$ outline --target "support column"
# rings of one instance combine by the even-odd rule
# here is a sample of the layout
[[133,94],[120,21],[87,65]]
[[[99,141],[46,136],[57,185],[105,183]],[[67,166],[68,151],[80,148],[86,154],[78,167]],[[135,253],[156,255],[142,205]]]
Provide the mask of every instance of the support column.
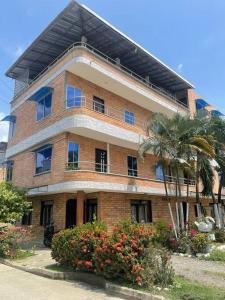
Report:
[[85,195],[84,191],[78,191],[77,194],[77,206],[76,210],[77,214],[76,217],[77,215],[76,221],[77,225],[79,225],[83,224],[84,208]]
[[107,173],[110,173],[110,164],[111,166],[110,157],[110,145],[111,144],[107,143]]

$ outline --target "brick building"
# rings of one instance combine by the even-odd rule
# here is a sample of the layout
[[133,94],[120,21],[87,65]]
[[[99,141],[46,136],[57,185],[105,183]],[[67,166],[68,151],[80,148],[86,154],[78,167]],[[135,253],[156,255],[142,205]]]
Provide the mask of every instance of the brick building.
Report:
[[[9,142],[7,152],[7,164],[8,180],[12,180],[18,186],[27,188],[33,204],[32,223],[37,232],[42,232],[44,226],[53,221],[57,230],[92,220],[94,216],[105,221],[109,228],[122,218],[132,218],[139,222],[149,222],[161,219],[170,220],[169,212],[162,180],[161,170],[157,166],[157,159],[149,153],[144,162],[139,160],[137,151],[140,143],[147,135],[146,125],[153,112],[161,112],[171,116],[177,112],[188,114],[195,113],[195,98],[192,85],[151,54],[87,8],[73,0],[53,21],[7,71],[7,75],[15,80],[15,94],[11,104],[11,115],[6,118],[10,123]],[[168,174],[169,187],[172,209],[175,210],[173,175]],[[185,205],[186,181],[183,177],[183,204]],[[190,214],[194,216],[194,205],[190,206]],[[190,187],[194,192],[194,181]]]
[[4,165],[5,160],[5,156],[7,147],[7,143],[5,142],[0,142],[0,182],[4,180],[5,178],[5,163]]

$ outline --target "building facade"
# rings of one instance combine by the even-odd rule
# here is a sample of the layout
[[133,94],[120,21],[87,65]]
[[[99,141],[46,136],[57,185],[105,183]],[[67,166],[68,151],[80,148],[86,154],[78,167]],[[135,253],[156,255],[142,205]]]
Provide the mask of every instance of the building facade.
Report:
[[7,147],[7,143],[5,142],[0,142],[0,182],[4,180],[5,178],[6,173],[5,170],[5,156]]
[[[11,104],[11,115],[4,119],[10,122],[9,142],[7,152],[7,178],[20,187],[26,188],[33,205],[32,224],[37,234],[42,233],[44,227],[52,222],[57,230],[91,221],[95,218],[105,221],[110,231],[114,223],[125,218],[145,223],[164,219],[171,222],[162,179],[162,173],[157,164],[157,159],[150,152],[142,162],[138,156],[139,145],[148,136],[147,123],[153,112],[161,112],[170,116],[178,112],[184,114],[194,114],[196,108],[192,85],[144,49],[87,8],[73,1],[67,6],[14,64],[7,72],[7,76],[15,79],[15,94]],[[168,174],[169,195],[172,209],[175,214],[175,184],[172,174]],[[185,175],[181,174],[183,198],[181,202],[185,208],[186,202],[185,194],[187,182]],[[195,216],[194,197],[190,199],[190,215]],[[195,183],[191,180],[190,188],[194,195]],[[205,200],[207,206],[209,201]]]

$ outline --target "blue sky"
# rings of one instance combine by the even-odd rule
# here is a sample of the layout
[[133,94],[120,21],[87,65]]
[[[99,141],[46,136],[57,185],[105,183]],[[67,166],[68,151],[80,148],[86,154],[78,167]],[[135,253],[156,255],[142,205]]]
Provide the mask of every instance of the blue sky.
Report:
[[[79,2],[86,5],[159,58],[196,86],[196,92],[225,113],[225,36],[224,32],[225,24],[225,0],[219,0],[140,0],[136,1],[132,0],[83,0]],[[1,33],[0,40],[0,117],[9,113],[9,103],[13,93],[13,81],[4,76],[5,71],[48,24],[67,4],[69,0],[40,0],[36,1],[24,0],[1,1],[0,22]],[[7,127],[4,121],[0,126],[0,140],[5,139]]]

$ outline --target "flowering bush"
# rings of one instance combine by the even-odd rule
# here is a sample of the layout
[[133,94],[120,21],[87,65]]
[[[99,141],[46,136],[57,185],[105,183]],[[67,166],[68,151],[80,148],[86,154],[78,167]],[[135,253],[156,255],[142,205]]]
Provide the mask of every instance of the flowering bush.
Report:
[[20,243],[24,241],[28,238],[29,228],[26,229],[21,227],[11,226],[5,226],[0,228],[0,257],[7,258],[15,258],[20,250]]
[[[146,254],[149,258],[152,253],[151,261],[154,262],[151,266],[152,278],[151,282],[160,285],[160,281],[163,280],[163,285],[169,284],[170,280],[172,272],[169,265],[169,258],[168,253],[164,254],[158,251],[149,252],[147,249],[151,246],[153,237],[155,233],[152,226],[148,225],[144,225],[134,224],[128,221],[124,221],[115,226],[111,235],[108,235],[103,224],[95,222],[94,224],[86,224],[62,231],[54,235],[52,246],[52,257],[58,262],[65,265],[71,266],[78,270],[93,272],[106,278],[120,280],[139,285],[147,285],[146,277],[144,272],[147,265]],[[164,276],[159,275],[158,272],[164,272]]]
[[146,248],[148,248],[152,239],[154,233],[152,227],[144,225],[132,224],[129,222],[122,222],[115,227],[111,236],[107,239],[101,244],[96,247],[95,256],[96,272],[102,275],[107,278],[111,278],[120,279],[133,283],[142,284],[142,274],[143,268],[142,261],[144,257]]
[[52,243],[52,257],[58,262],[64,265],[73,266],[76,270],[95,271],[94,253],[96,248],[98,244],[101,244],[103,240],[107,237],[104,224],[96,222],[92,224],[89,223],[69,229],[64,230],[54,235]]
[[208,234],[204,233],[198,233],[192,237],[190,247],[191,245],[191,249],[194,254],[199,253],[205,253],[207,248],[209,245],[209,241]]

